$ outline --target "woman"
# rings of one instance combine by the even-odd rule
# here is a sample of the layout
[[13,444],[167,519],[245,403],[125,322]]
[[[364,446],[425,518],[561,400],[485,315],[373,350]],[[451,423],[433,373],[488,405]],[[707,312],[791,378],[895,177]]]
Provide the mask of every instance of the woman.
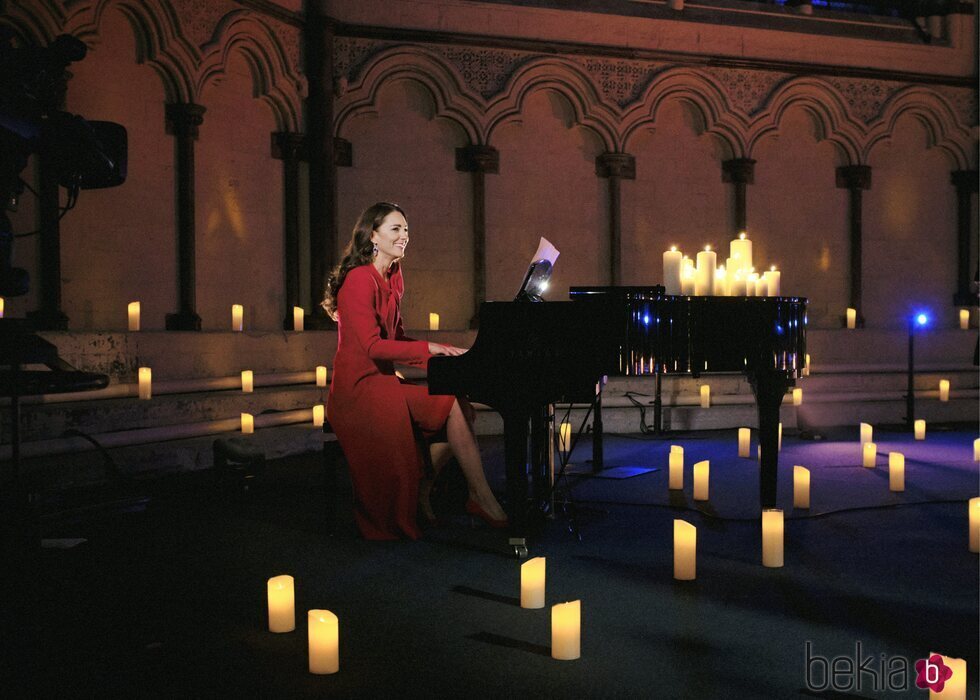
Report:
[[[428,446],[429,439],[445,428],[451,452],[457,458],[469,487],[468,512],[499,528],[506,525],[506,517],[487,482],[468,414],[473,415],[469,405],[451,396],[430,396],[426,388],[401,382],[395,375],[394,363],[424,367],[432,355],[461,355],[461,348],[414,340],[404,335],[399,308],[404,289],[400,263],[409,240],[408,227],[402,208],[382,201],[366,209],[359,218],[342,260],[328,281],[323,307],[338,323],[338,342],[327,406],[328,417],[349,464],[355,497],[355,520],[366,539],[418,538],[417,509],[430,521],[435,521],[428,498],[431,482],[427,479],[420,488],[424,465],[420,449],[431,449],[433,469],[437,472],[451,456],[443,442]],[[425,446],[416,439],[416,427],[425,439]]]

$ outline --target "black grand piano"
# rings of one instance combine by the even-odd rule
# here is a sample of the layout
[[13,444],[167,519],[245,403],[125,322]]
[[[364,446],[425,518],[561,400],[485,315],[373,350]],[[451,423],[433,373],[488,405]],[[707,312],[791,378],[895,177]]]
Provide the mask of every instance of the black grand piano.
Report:
[[[596,396],[596,383],[604,376],[658,376],[672,374],[746,373],[751,383],[758,404],[760,447],[760,507],[773,507],[776,501],[779,410],[784,394],[802,372],[805,355],[806,299],[794,297],[709,297],[665,295],[663,286],[643,287],[572,287],[569,302],[484,302],[479,310],[480,330],[470,351],[458,357],[433,357],[428,364],[429,393],[464,395],[499,412],[504,422],[508,512],[511,520],[510,542],[518,556],[525,556],[529,518],[545,491],[542,456],[553,447],[542,437],[547,405],[555,403],[591,403]],[[528,499],[528,475],[533,476],[534,498]]]

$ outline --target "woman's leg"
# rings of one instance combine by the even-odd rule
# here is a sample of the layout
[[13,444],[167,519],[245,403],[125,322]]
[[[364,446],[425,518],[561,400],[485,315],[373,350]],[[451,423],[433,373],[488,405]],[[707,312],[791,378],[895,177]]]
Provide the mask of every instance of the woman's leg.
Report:
[[506,515],[492,492],[486,479],[482,462],[471,424],[458,400],[453,405],[447,421],[447,435],[452,452],[459,463],[468,485],[470,498],[492,518],[503,520]]
[[431,522],[435,521],[436,517],[431,505],[430,497],[434,482],[452,455],[451,446],[446,442],[437,442],[429,445],[432,473],[423,477],[419,485],[419,505],[424,517]]

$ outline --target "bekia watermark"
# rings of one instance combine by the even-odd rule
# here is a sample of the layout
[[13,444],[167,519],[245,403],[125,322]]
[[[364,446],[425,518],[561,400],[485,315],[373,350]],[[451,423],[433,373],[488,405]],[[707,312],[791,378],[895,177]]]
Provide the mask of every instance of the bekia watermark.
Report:
[[941,692],[953,674],[953,670],[945,664],[942,655],[932,654],[911,664],[907,657],[899,655],[891,656],[881,653],[877,657],[872,654],[866,655],[859,640],[855,642],[853,654],[828,657],[815,652],[811,641],[805,641],[806,689],[817,692],[829,690],[840,692],[854,691],[897,692],[910,690],[911,668],[915,670],[914,687],[930,690],[937,693]]

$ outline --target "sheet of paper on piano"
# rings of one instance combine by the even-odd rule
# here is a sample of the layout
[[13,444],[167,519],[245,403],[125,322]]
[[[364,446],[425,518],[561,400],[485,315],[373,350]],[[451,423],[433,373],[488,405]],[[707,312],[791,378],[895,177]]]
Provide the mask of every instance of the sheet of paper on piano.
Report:
[[553,267],[560,253],[548,240],[542,237],[539,242],[537,250],[531,261],[532,264],[541,260],[547,260],[551,265]]

